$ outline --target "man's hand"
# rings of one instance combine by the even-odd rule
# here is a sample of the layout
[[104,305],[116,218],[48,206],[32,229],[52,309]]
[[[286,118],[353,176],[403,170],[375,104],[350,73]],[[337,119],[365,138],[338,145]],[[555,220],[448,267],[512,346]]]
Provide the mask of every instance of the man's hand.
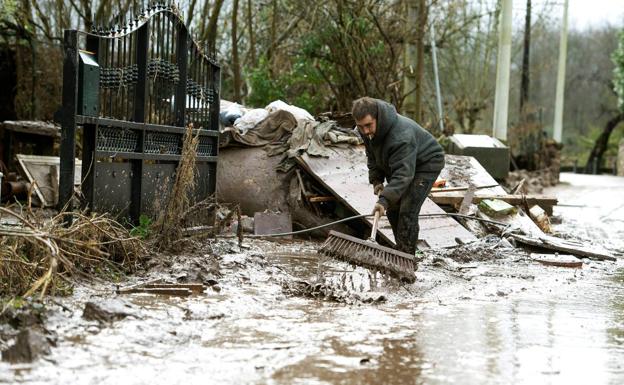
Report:
[[385,207],[380,203],[376,203],[373,210],[372,215],[375,215],[378,211],[379,213],[379,217],[381,217],[385,215],[385,211],[386,211]]
[[381,194],[384,189],[384,187],[383,183],[379,183],[374,185],[374,194],[378,196]]

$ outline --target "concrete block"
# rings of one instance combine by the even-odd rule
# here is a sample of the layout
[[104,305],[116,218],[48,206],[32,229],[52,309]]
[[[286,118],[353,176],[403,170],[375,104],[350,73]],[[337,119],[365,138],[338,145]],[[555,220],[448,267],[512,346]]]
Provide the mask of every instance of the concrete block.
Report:
[[507,176],[509,171],[510,155],[509,148],[497,139],[486,135],[476,135],[456,134],[450,137],[448,154],[471,156],[475,158],[486,170],[490,175],[496,179],[503,179]]

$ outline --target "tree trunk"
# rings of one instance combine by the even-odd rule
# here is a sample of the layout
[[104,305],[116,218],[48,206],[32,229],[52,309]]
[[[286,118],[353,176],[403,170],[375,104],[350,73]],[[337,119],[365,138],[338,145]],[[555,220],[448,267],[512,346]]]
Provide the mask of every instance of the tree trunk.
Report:
[[247,0],[247,27],[249,35],[249,47],[250,61],[251,59],[250,66],[251,68],[255,68],[257,64],[256,57],[255,37],[254,32],[252,13],[252,0]]
[[530,80],[529,75],[530,53],[531,24],[531,0],[527,0],[526,9],[524,39],[524,48],[522,65],[520,99],[520,111],[521,117],[525,117],[525,108],[529,95],[529,84]]
[[189,7],[188,12],[186,23],[187,28],[190,28],[193,18],[195,10],[197,0],[191,0]]
[[218,21],[219,16],[224,0],[216,0],[213,8],[212,13],[210,16],[208,25],[206,29],[206,35],[204,40],[207,41],[209,53],[216,54],[216,40]]
[[273,57],[277,36],[277,20],[278,16],[277,15],[278,9],[277,4],[277,0],[272,0],[272,13],[271,17],[272,17],[270,29],[270,40],[267,53],[267,60],[269,64],[271,73],[273,69],[271,63]]
[[603,156],[607,148],[609,138],[612,132],[624,119],[624,112],[621,112],[608,121],[603,131],[597,139],[589,156],[585,169],[585,173],[591,174],[600,172],[600,168]]
[[403,77],[403,94],[405,99],[402,104],[402,113],[406,116],[416,119],[417,101],[416,95],[417,81],[416,69],[417,57],[417,44],[412,37],[414,29],[418,22],[418,7],[417,0],[406,0],[407,27],[406,40],[404,48],[404,65],[405,71]]
[[231,33],[232,37],[232,57],[233,79],[233,96],[234,102],[241,103],[241,77],[239,60],[238,43],[237,27],[238,21],[237,19],[239,0],[233,0],[232,19]]
[[427,15],[426,0],[420,0],[418,7],[418,22],[417,45],[417,54],[416,77],[416,100],[415,119],[418,123],[422,121],[422,97],[423,89],[424,67],[424,44],[427,19]]

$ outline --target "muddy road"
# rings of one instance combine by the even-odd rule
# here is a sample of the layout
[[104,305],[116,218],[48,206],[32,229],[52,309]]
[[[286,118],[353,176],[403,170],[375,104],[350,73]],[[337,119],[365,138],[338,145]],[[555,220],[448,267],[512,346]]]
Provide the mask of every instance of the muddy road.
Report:
[[[184,255],[155,257],[150,267],[123,285],[160,277],[173,281],[200,280],[211,282],[204,294],[181,298],[139,294],[115,295],[113,285],[79,286],[71,298],[55,298],[47,304],[49,314],[44,326],[56,342],[49,355],[29,364],[0,363],[0,383],[91,384],[379,384],[506,384],[511,383],[624,384],[624,262],[585,261],[581,270],[536,264],[525,251],[511,248],[496,237],[489,237],[476,244],[445,252],[426,252],[414,284],[404,285],[334,261],[318,261],[315,242],[289,242],[245,241],[242,248],[228,240],[201,244]],[[624,178],[563,175],[564,184],[547,192],[557,194],[564,205],[554,210],[564,221],[555,228],[566,236],[597,242],[621,254],[624,250]],[[85,320],[82,313],[86,302],[123,309],[124,315],[112,321]]]

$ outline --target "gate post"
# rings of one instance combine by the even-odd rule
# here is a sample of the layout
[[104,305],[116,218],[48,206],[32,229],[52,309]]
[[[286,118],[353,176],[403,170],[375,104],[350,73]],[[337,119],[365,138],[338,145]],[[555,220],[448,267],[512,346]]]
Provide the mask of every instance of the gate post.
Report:
[[74,189],[76,126],[76,119],[78,92],[78,35],[76,30],[64,30],[64,58],[63,71],[62,114],[61,131],[60,158],[59,193],[58,209],[61,211],[72,211],[72,205],[71,201]]
[[188,56],[188,33],[186,28],[181,24],[177,24],[177,30],[178,34],[177,41],[177,50],[176,55],[180,76],[179,75],[180,80],[175,91],[175,103],[174,107],[175,115],[175,125],[181,127],[186,127],[185,115],[186,107],[187,78]]
[[[149,32],[151,20],[142,25],[137,32],[136,61],[138,72],[138,78],[134,102],[133,121],[143,123],[146,121],[146,111],[148,79],[147,78],[149,47]],[[130,159],[131,167],[131,200],[129,208],[129,215],[131,220],[136,223],[139,219],[142,208],[142,191],[143,169],[143,159]],[[138,130],[138,152],[143,154],[145,146],[145,129]]]

